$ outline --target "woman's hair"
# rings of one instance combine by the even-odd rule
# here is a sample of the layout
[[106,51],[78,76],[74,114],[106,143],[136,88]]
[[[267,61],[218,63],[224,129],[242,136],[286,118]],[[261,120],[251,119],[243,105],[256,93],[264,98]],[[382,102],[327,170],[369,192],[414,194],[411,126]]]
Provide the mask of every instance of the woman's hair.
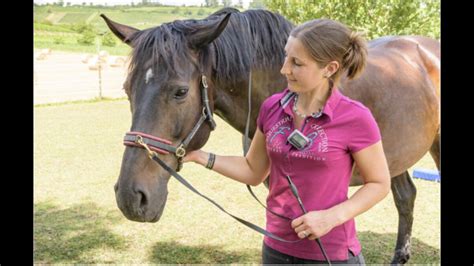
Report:
[[339,69],[331,76],[331,80],[336,84],[339,80],[341,75],[345,70],[349,79],[357,77],[363,70],[366,64],[367,52],[367,47],[366,42],[361,33],[352,31],[346,26],[339,22],[327,19],[316,19],[304,23],[296,27],[291,31],[290,35],[295,38],[299,39],[315,61],[322,67],[326,66],[330,61],[337,61],[340,65]]

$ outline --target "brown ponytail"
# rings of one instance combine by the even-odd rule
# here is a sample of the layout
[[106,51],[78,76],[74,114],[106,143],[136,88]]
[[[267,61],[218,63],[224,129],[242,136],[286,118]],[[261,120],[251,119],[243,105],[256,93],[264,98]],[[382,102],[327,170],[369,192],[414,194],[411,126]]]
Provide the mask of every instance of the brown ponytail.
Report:
[[355,78],[361,74],[365,67],[367,55],[367,48],[366,41],[362,38],[362,33],[356,32],[351,32],[350,37],[349,46],[345,54],[342,59],[342,65],[347,71],[347,75],[349,79]]

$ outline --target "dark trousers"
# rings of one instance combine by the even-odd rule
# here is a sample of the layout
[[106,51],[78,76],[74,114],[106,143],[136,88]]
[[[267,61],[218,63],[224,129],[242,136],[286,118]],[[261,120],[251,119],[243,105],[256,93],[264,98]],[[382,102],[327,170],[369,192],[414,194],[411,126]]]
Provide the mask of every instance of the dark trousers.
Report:
[[[263,242],[262,255],[262,263],[265,264],[324,264],[328,265],[326,261],[311,260],[299,258],[284,254],[269,247]],[[361,265],[365,265],[365,261],[362,253],[356,256],[349,250],[348,251],[349,256],[348,260],[340,261],[331,261],[331,264],[340,264]]]

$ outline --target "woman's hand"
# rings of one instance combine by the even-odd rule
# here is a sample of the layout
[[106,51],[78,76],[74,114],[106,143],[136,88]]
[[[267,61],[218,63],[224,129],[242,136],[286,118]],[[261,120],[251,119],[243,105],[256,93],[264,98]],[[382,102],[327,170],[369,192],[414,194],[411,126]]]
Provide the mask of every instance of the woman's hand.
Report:
[[205,152],[201,150],[194,150],[196,151],[191,151],[186,154],[183,158],[183,162],[194,162],[203,165],[206,163],[207,163],[208,153]]
[[313,240],[321,237],[325,235],[337,225],[337,220],[335,214],[330,210],[322,210],[320,211],[312,211],[305,214],[292,221],[291,226],[295,231],[298,237],[302,239],[308,237],[308,239]]

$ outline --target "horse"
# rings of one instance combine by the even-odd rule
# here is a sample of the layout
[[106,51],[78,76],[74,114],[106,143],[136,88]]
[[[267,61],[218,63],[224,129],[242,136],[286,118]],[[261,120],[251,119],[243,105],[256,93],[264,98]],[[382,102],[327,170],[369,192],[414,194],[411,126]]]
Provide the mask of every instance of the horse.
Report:
[[[256,120],[261,103],[272,94],[282,91],[287,85],[285,77],[279,72],[284,60],[284,47],[290,32],[294,25],[279,14],[264,10],[248,10],[243,12],[230,8],[224,8],[203,19],[177,20],[144,30],[140,30],[111,20],[105,16],[101,15],[112,32],[122,41],[132,47],[129,71],[124,86],[130,105],[132,116],[131,132],[140,132],[168,147],[182,145],[172,151],[176,154],[157,148],[159,158],[172,168],[179,168],[185,145],[187,151],[199,149],[207,142],[214,127],[212,113],[217,115],[241,133],[245,131],[248,109],[251,105],[249,135],[253,136],[256,129]],[[368,59],[366,69],[358,79],[352,80],[343,77],[338,87],[343,94],[362,103],[370,109],[379,126],[392,180],[391,187],[399,218],[398,235],[392,264],[406,263],[411,256],[410,245],[416,188],[407,170],[429,151],[439,170],[440,164],[440,45],[439,41],[421,36],[386,36],[368,42]],[[118,207],[129,220],[141,222],[156,222],[160,219],[167,200],[170,173],[149,159],[144,151],[129,145],[125,148],[119,176],[114,188]],[[355,165],[350,186],[363,184]]]

